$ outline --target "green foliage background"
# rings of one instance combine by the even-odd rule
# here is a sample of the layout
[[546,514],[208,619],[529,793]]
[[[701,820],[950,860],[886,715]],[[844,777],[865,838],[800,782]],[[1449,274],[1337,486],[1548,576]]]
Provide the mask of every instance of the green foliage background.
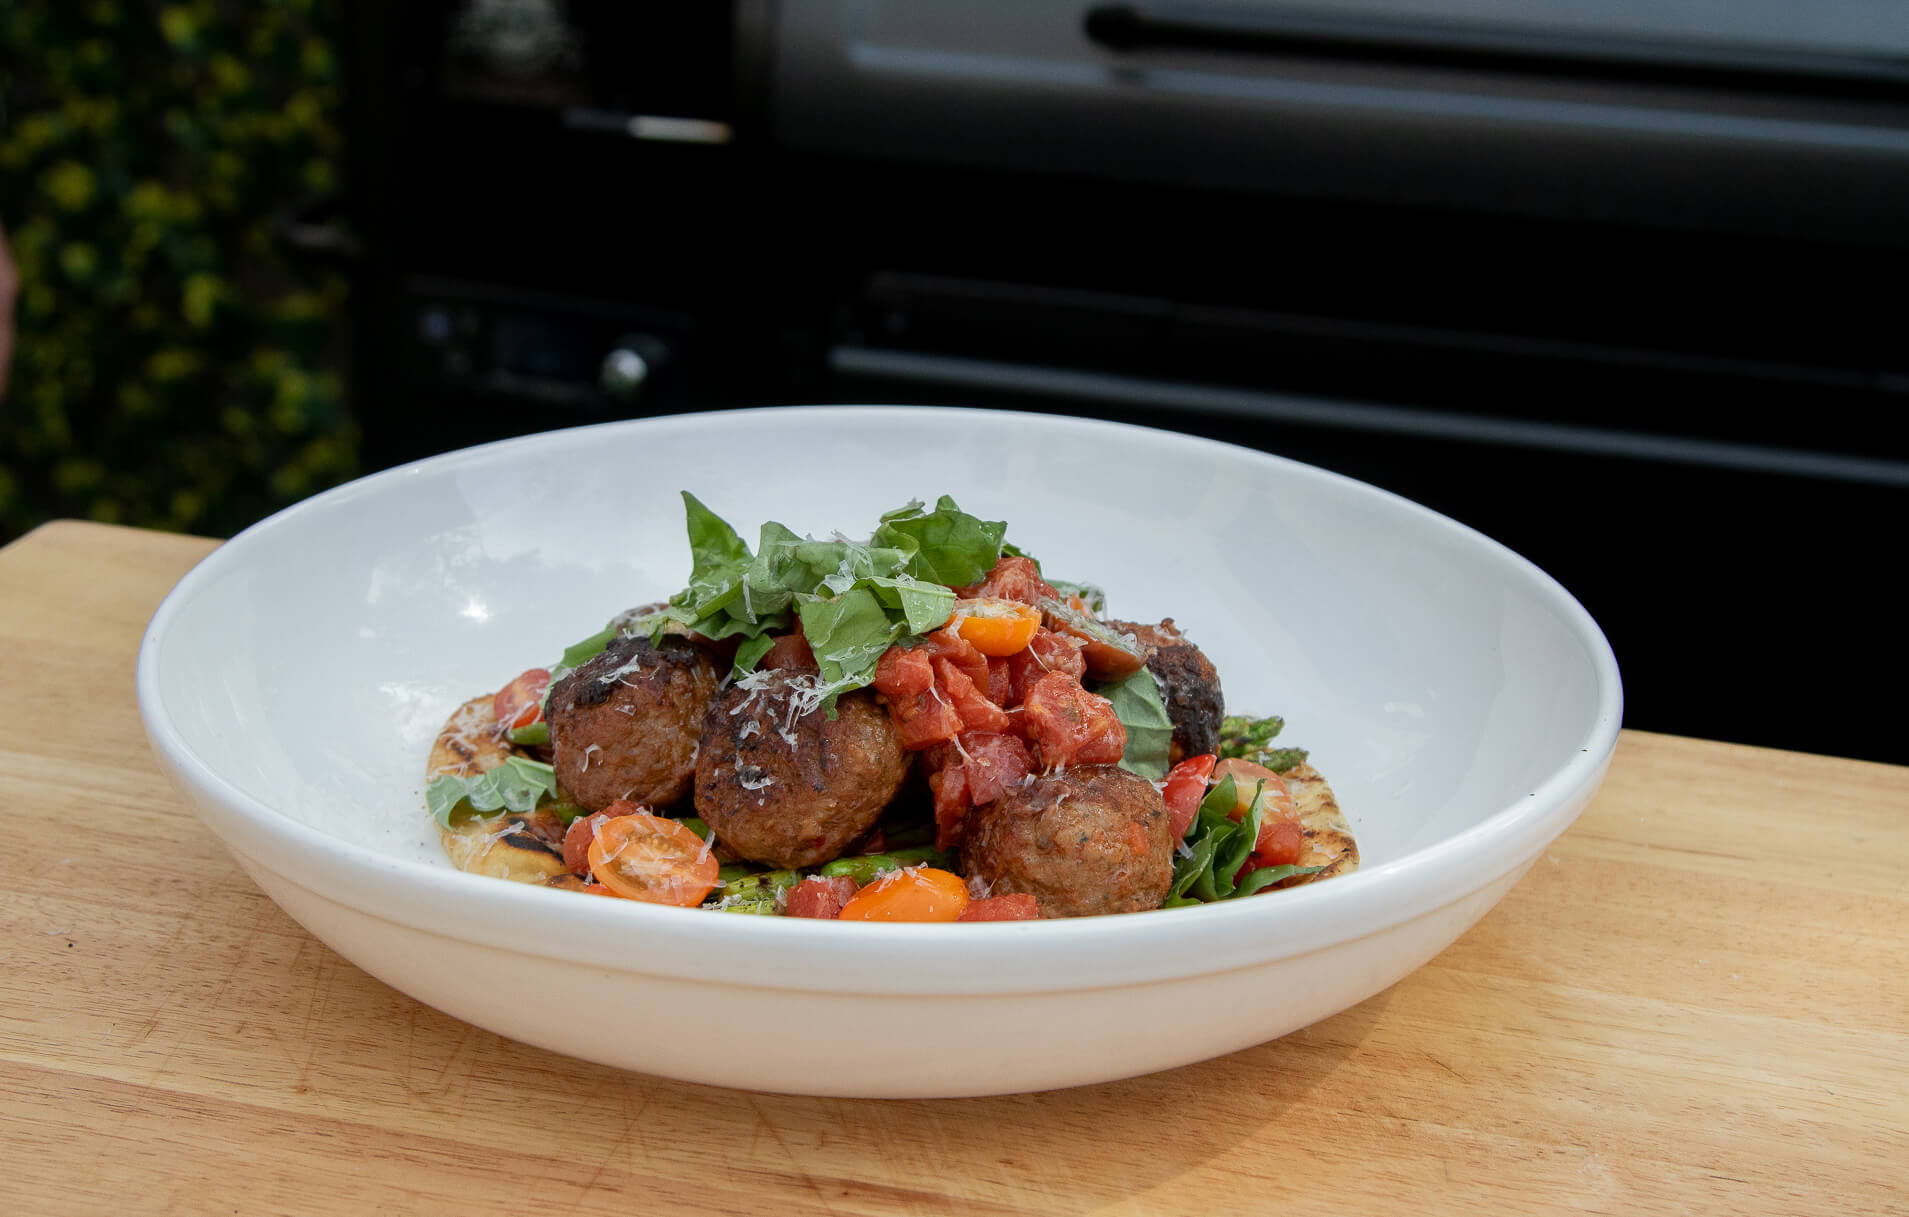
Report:
[[0,0],[0,211],[20,283],[12,373],[0,414],[0,542],[56,515],[222,535],[355,473],[358,447],[338,374],[345,288],[341,279],[298,271],[274,250],[270,218],[298,198],[333,186],[338,172],[339,69],[332,47],[336,2],[305,0],[157,4],[115,0]]

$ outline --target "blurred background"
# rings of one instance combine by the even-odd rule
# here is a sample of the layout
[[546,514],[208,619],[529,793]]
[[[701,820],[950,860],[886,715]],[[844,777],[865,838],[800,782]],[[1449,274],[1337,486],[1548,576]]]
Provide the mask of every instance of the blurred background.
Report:
[[1909,256],[1909,9],[1891,0],[1606,0],[1538,9],[1517,0],[1238,0],[1200,4],[896,0],[419,0],[415,4],[15,1],[0,11],[0,207],[16,289],[10,381],[0,413],[0,541],[58,515],[222,535],[348,477],[483,440],[616,418],[762,404],[838,401],[990,405],[1142,422],[1247,444],[1381,484],[1484,530],[1555,574],[1599,618],[1625,669],[1629,726],[1902,762],[1909,748],[1885,699],[1909,666],[1894,578],[1909,499],[1903,287]]

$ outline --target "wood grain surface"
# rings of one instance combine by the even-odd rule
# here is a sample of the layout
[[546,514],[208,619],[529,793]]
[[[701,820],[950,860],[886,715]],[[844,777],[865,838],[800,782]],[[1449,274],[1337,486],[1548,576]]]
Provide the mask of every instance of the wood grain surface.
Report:
[[[1376,998],[1286,1039],[1162,1075],[1076,1090],[986,1100],[879,1102],[771,1097],[619,1074],[509,1042],[428,1009],[354,969],[292,922],[253,887],[162,779],[146,747],[131,684],[138,639],[157,602],[210,541],[63,522],[0,549],[0,796],[8,854],[0,906],[0,1214],[284,1213],[925,1214],[1378,1213],[1909,1213],[1909,769],[1627,732],[1599,799],[1494,912],[1434,962]],[[629,1028],[696,1048],[694,1026]]]

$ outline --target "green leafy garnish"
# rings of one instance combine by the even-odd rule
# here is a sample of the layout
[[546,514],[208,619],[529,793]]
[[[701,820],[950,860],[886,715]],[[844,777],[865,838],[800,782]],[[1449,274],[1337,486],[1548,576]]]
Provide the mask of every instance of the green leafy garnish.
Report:
[[468,776],[440,775],[431,779],[425,790],[427,807],[440,826],[448,828],[454,817],[463,814],[486,814],[502,810],[525,813],[535,810],[541,799],[556,797],[556,782],[551,765],[514,755],[486,773]]
[[684,497],[693,563],[689,584],[671,599],[654,629],[660,633],[663,620],[674,621],[707,638],[742,637],[733,666],[738,675],[753,671],[772,645],[772,636],[799,626],[822,671],[821,707],[831,714],[839,694],[869,684],[883,651],[945,625],[956,600],[952,587],[984,577],[1000,556],[1006,523],[984,521],[960,511],[953,499],[944,495],[930,512],[917,501],[883,515],[870,541],[806,539],[776,521],[764,523],[754,554],[733,529],[686,491]]
[[733,667],[740,672],[751,672],[774,645],[774,639],[766,634],[747,640],[740,644],[733,660]]
[[1183,851],[1176,855],[1172,881],[1164,907],[1176,907],[1244,897],[1292,876],[1317,873],[1322,867],[1279,866],[1260,868],[1234,879],[1250,857],[1258,837],[1264,803],[1257,789],[1249,813],[1236,822],[1229,814],[1237,807],[1237,786],[1229,773],[1207,793],[1187,834]]
[[943,494],[932,512],[925,511],[918,500],[884,514],[869,544],[892,547],[910,554],[909,572],[917,578],[951,587],[973,584],[989,573],[1001,555],[1006,522],[984,521],[962,512],[951,497]]
[[1167,775],[1173,725],[1164,704],[1157,680],[1150,669],[1143,667],[1122,680],[1097,684],[1092,691],[1109,700],[1117,717],[1126,729],[1126,744],[1118,766],[1152,780],[1157,780]]
[[[551,687],[566,675],[602,653],[618,635],[619,631],[615,625],[611,625],[583,640],[567,647],[558,663],[551,668]],[[549,690],[546,686],[545,698],[546,702]]]
[[810,598],[801,603],[799,611],[804,636],[815,656],[822,680],[821,705],[832,706],[841,693],[870,684],[882,653],[909,634],[905,622],[893,620],[872,589],[857,587],[830,599]]

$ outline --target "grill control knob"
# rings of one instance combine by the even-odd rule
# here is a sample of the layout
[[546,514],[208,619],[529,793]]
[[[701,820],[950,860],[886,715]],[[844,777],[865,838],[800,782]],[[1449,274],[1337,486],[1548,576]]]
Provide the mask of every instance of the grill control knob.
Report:
[[668,356],[668,349],[661,341],[647,335],[631,335],[621,339],[605,357],[601,365],[599,383],[604,393],[621,400],[630,401],[638,398],[653,375]]

